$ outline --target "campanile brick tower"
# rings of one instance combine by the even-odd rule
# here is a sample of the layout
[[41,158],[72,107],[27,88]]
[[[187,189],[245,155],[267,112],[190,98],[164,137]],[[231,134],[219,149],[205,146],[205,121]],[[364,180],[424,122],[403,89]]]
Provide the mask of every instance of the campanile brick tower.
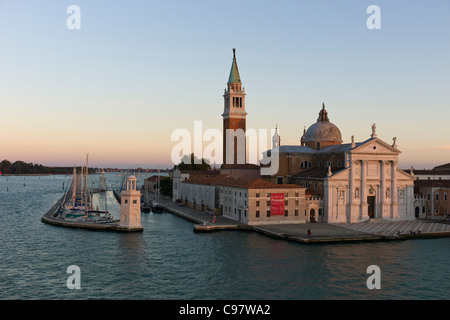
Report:
[[246,164],[246,140],[245,136],[246,126],[245,95],[246,97],[245,90],[242,86],[236,60],[236,56],[235,49],[233,49],[233,60],[228,82],[223,96],[224,98],[224,111],[222,115],[223,119],[223,164]]

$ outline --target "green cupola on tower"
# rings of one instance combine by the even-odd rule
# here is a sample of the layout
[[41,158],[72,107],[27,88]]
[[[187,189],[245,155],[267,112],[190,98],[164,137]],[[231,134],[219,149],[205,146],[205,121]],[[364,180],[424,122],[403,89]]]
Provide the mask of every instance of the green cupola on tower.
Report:
[[228,83],[241,83],[239,72],[236,60],[236,53],[235,55],[236,49],[233,49],[233,60],[229,78]]

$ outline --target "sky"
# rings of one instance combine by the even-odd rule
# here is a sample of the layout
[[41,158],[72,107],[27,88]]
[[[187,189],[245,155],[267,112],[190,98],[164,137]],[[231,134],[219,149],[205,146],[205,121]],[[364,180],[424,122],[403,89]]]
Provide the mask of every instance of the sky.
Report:
[[[388,143],[397,136],[400,168],[424,169],[450,162],[450,0],[418,1],[345,0],[339,1],[198,0],[186,1],[177,0],[167,1],[0,0],[0,159],[69,166],[83,164],[88,153],[90,165],[101,167],[173,167],[171,152],[177,143],[170,138],[177,128],[194,132],[194,121],[202,121],[203,130],[210,128],[222,130],[223,94],[232,64],[232,49],[235,48],[241,79],[246,92],[247,129],[268,130],[278,126],[282,145],[298,145],[304,129],[316,122],[323,102],[326,106],[330,121],[340,128],[344,143],[349,143],[353,134],[357,142],[370,138],[372,124],[376,123],[378,138]],[[366,11],[371,4],[380,7],[380,29],[369,29],[366,22],[373,14]],[[80,8],[80,29],[69,29],[66,24],[73,14],[66,9],[72,4]]]

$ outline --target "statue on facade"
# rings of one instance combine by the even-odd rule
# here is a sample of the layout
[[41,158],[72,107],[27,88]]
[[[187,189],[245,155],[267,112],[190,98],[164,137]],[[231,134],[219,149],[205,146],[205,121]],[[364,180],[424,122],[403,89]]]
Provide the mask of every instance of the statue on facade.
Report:
[[376,131],[376,127],[375,123],[371,126],[372,128],[372,133],[371,137],[373,138],[377,136]]
[[393,139],[393,143],[392,147],[396,147],[397,145],[396,146],[397,137],[394,137]]

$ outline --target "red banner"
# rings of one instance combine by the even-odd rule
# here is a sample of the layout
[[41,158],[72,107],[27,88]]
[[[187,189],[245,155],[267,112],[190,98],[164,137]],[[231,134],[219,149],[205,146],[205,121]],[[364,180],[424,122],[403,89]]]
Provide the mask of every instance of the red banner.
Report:
[[285,194],[283,193],[274,193],[272,194],[271,195],[271,216],[282,215],[286,214],[285,213]]

